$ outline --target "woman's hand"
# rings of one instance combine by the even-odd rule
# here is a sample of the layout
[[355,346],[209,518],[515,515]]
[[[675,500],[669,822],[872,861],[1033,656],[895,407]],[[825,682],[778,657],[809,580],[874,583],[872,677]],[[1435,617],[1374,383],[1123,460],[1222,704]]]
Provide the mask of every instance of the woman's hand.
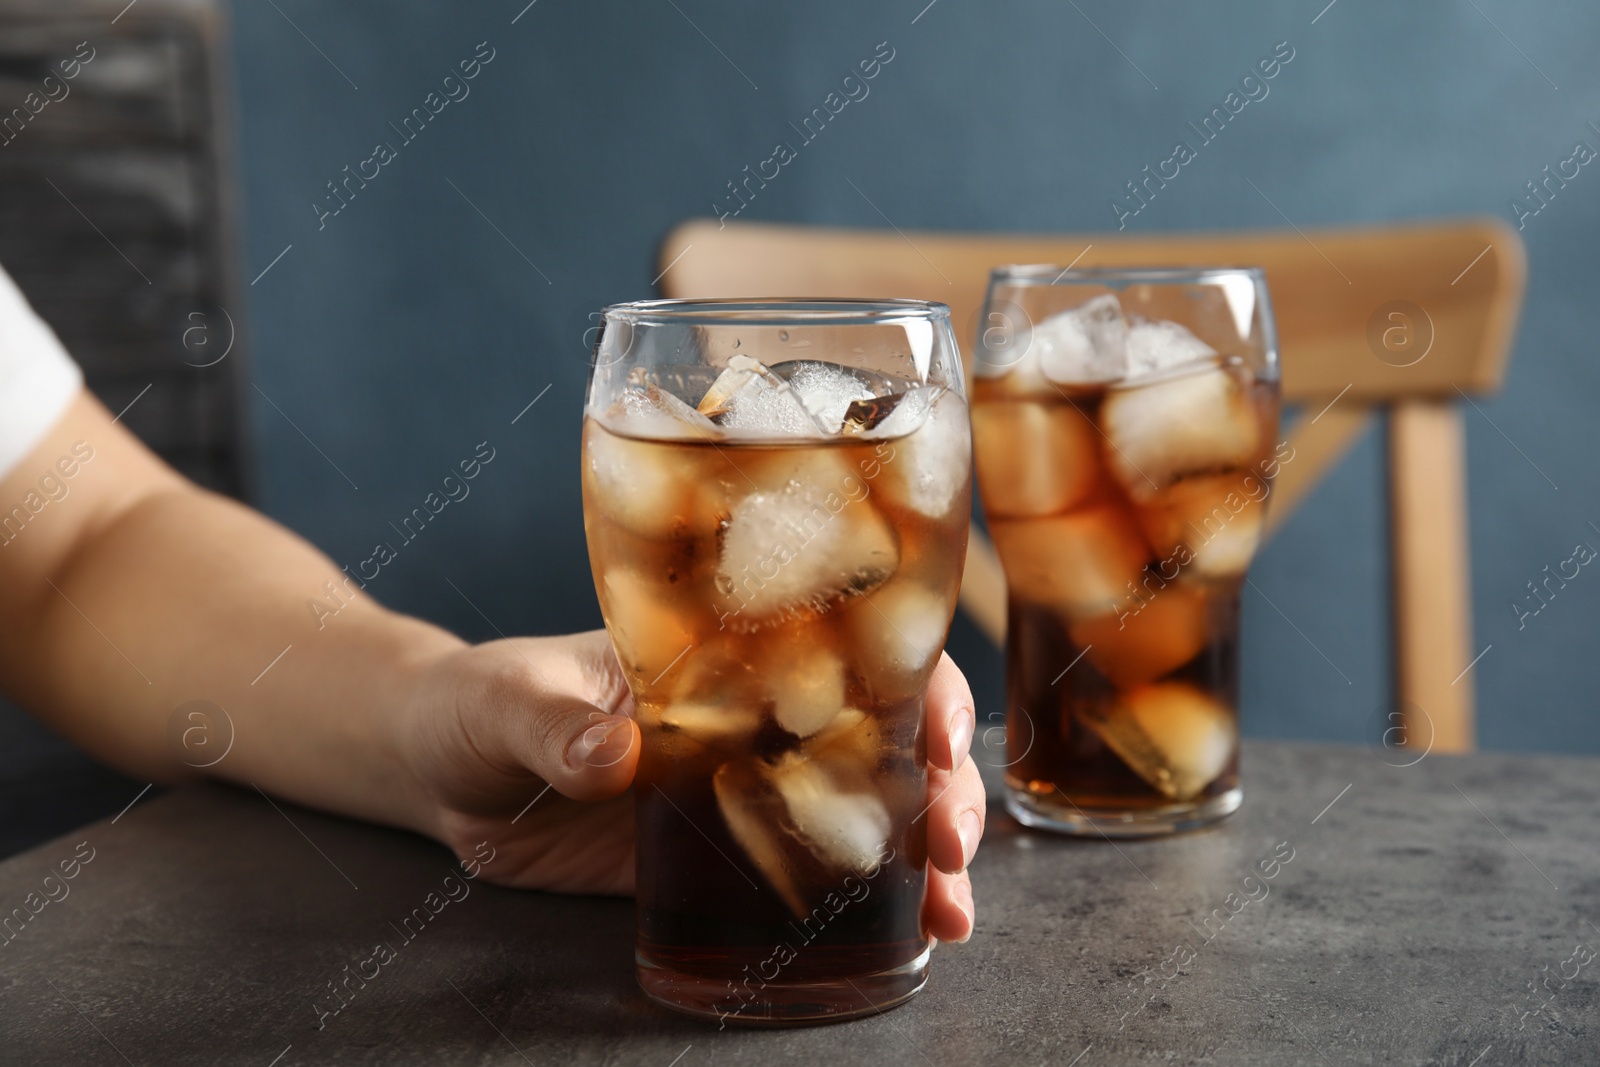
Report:
[[[426,670],[401,723],[400,751],[436,810],[432,833],[465,859],[485,840],[496,850],[480,876],[502,885],[570,892],[629,894],[634,890],[634,818],[631,785],[639,755],[640,734],[633,720],[633,701],[604,631],[562,637],[498,641],[453,652]],[[927,933],[942,941],[965,941],[973,929],[974,909],[967,869],[981,837],[985,814],[984,790],[975,766],[967,757],[976,725],[971,693],[958,668],[944,655],[932,678],[927,707],[929,760],[927,818],[930,869],[922,922]]]

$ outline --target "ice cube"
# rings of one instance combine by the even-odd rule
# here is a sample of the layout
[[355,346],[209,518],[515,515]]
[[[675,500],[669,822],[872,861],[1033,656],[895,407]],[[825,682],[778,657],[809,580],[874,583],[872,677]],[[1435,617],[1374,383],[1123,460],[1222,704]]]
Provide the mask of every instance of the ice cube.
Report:
[[1127,765],[1153,787],[1172,800],[1187,801],[1198,795],[1230,765],[1237,747],[1236,725],[1231,710],[1191,684],[1167,681],[1138,687],[1118,695],[1112,703],[1079,712],[1084,720]]
[[773,781],[788,810],[788,815],[799,837],[821,858],[841,870],[867,875],[877,868],[891,829],[890,814],[866,775],[854,773],[854,769],[813,761],[794,753],[786,753],[773,770]]
[[1054,607],[1070,619],[1082,619],[1113,612],[1131,596],[1130,584],[1138,581],[1148,557],[1147,545],[1131,517],[1117,503],[1092,506],[1063,515],[1039,519],[991,521],[990,532],[1003,565],[1010,595],[1018,600]]
[[[766,698],[764,686],[751,656],[747,639],[728,630],[710,632],[698,639],[690,650],[664,673],[657,688],[665,700],[666,714],[678,714],[681,709],[694,709],[685,724],[711,723],[696,717],[700,712],[738,720],[740,725],[733,730],[739,733],[752,733],[761,726]],[[713,620],[714,614],[702,606],[699,613]]]
[[1101,482],[1100,430],[1075,406],[1034,401],[992,401],[977,405],[972,412],[972,428],[980,488],[986,514],[998,518],[1048,515],[1068,510],[1088,498]]
[[800,396],[790,385],[758,361],[748,356],[737,354],[729,358],[726,368],[713,383],[696,408],[724,431],[735,431],[740,437],[822,437],[827,433],[807,408]]
[[605,573],[602,583],[602,609],[619,661],[632,682],[649,687],[692,647],[696,636],[669,602],[672,591],[628,569],[613,567]]
[[726,762],[713,774],[712,783],[719,809],[731,835],[761,874],[798,918],[810,911],[796,876],[798,865],[790,857],[800,846],[785,827],[787,821],[783,801],[771,784],[771,767],[757,759],[742,759]]
[[678,731],[707,747],[724,748],[741,746],[756,734],[762,725],[760,715],[751,705],[739,703],[722,704],[674,703],[664,707],[652,718],[663,728]]
[[823,362],[798,361],[786,367],[788,384],[824,431],[830,434],[839,433],[849,410],[856,402],[873,400],[873,390],[847,368]]
[[930,386],[912,386],[900,392],[853,404],[846,420],[859,428],[861,436],[871,439],[890,439],[905,436],[918,430],[926,420],[934,404],[945,392],[944,387]]
[[921,693],[938,661],[951,620],[954,605],[948,596],[914,582],[902,580],[887,584],[851,606],[849,620],[850,646],[856,654],[858,670],[875,701],[881,704],[911,699]]
[[1161,584],[1158,577],[1147,582],[1139,592],[1144,600],[1129,596],[1118,611],[1072,623],[1068,631],[1073,642],[1085,650],[1085,658],[1116,685],[1124,688],[1155,680],[1192,659],[1206,645],[1210,637],[1207,597],[1203,590],[1176,582]]
[[[716,583],[725,620],[740,628],[754,628],[772,619],[826,609],[843,596],[873,588],[894,572],[899,560],[895,534],[867,497],[865,484],[843,462],[832,457],[807,464],[814,457],[774,455],[764,469],[751,468],[758,484],[781,487],[757,489],[734,503],[724,529]],[[773,475],[805,463],[820,476],[791,477],[779,484]]]
[[[714,773],[712,783],[718,806],[733,838],[797,917],[810,912],[808,896],[822,893],[844,873],[870,874],[877,869],[892,827],[890,815],[867,775],[835,761],[820,762],[789,751],[772,764],[754,759],[731,760]],[[808,891],[805,882],[819,881],[818,889]]]
[[661,444],[639,441],[613,434],[593,420],[585,426],[583,450],[584,477],[592,505],[601,515],[633,534],[655,541],[700,526],[694,520],[700,503],[697,499],[699,487],[704,484],[692,463],[677,463],[686,449],[675,450]]
[[849,435],[861,434],[882,423],[891,412],[899,399],[899,396],[875,397],[854,401],[849,405],[841,419],[840,432]]
[[712,419],[727,413],[733,397],[738,391],[766,370],[757,360],[742,354],[736,354],[730,357],[725,368],[712,383],[697,404],[697,411]]
[[653,383],[633,383],[624,390],[602,420],[614,431],[636,438],[656,440],[710,440],[720,436],[714,423],[671,392]]
[[675,394],[652,383],[645,391],[645,395],[658,412],[664,413],[673,419],[676,435],[686,439],[707,440],[717,436],[715,424]]
[[849,707],[840,709],[833,719],[804,743],[801,750],[805,755],[828,762],[840,760],[854,764],[869,774],[879,761],[883,740],[878,720],[861,710]]
[[1125,376],[1131,338],[1117,298],[1111,294],[1103,294],[1078,307],[1046,319],[1034,326],[1027,344],[1036,354],[1042,374],[1051,381],[1063,385],[1103,385]]
[[[914,430],[926,416],[934,390],[925,387],[917,387],[903,392],[878,395],[852,402],[846,410],[841,427],[842,434],[868,437],[899,436]],[[888,433],[881,432],[880,427],[894,414],[900,411],[904,402],[905,408]]]
[[1100,421],[1108,442],[1107,461],[1120,483],[1137,500],[1148,500],[1182,477],[1249,467],[1261,443],[1261,422],[1251,395],[1249,371],[1236,361],[1221,365],[1213,360],[1184,373],[1109,390],[1101,410]]
[[904,399],[870,436],[886,439],[887,454],[881,446],[879,485],[893,502],[930,518],[942,518],[966,498],[962,490],[968,487],[972,453],[971,431],[965,402],[954,392],[920,388]]
[[1127,377],[1136,378],[1163,373],[1192,362],[1211,359],[1216,356],[1216,351],[1181,324],[1165,320],[1157,321],[1137,318],[1127,327],[1126,342]]
[[1157,553],[1165,558],[1177,557],[1176,562],[1185,563],[1177,546],[1184,545],[1192,559],[1184,566],[1183,575],[1211,581],[1238,580],[1246,574],[1260,541],[1266,510],[1265,483],[1240,471],[1229,474],[1187,478],[1173,485],[1139,508],[1141,524]]
[[801,738],[809,737],[826,727],[841,713],[845,698],[844,665],[831,649],[820,643],[785,642],[774,646],[774,654],[760,672],[773,705],[773,715],[779,727]]

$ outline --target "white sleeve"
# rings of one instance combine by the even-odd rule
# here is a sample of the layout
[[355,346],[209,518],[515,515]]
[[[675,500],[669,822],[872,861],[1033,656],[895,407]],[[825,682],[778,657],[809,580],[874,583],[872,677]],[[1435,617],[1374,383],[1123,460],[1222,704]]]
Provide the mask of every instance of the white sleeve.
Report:
[[31,451],[62,416],[83,385],[82,373],[48,325],[40,319],[7,273],[0,269],[0,479],[6,476]]

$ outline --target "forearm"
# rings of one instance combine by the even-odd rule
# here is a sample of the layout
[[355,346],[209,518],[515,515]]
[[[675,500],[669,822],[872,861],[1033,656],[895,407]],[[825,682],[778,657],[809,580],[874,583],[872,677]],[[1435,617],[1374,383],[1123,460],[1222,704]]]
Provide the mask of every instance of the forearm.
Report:
[[[381,609],[333,563],[296,536],[238,505],[173,479],[84,533],[46,572],[46,578],[6,628],[15,635],[0,654],[9,689],[61,733],[100,758],[141,777],[169,782],[206,774],[251,784],[307,804],[396,825],[431,831],[432,813],[399,753],[395,719],[421,666],[463,646],[439,628]],[[186,722],[173,723],[179,707],[196,699],[217,704],[227,715],[204,735],[208,747],[182,744]]]

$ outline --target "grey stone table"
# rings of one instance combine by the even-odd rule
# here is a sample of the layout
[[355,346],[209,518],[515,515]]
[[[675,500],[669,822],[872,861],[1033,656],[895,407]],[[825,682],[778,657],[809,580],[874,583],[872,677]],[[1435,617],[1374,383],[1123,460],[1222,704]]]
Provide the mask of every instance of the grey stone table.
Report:
[[[0,864],[0,914],[12,915],[0,954],[0,1061],[9,1064],[591,1064],[690,1067],[701,1064],[842,1064],[1371,1063],[1473,1065],[1600,1062],[1600,873],[1600,761],[1551,757],[1427,757],[1412,766],[1381,750],[1248,742],[1244,809],[1222,827],[1173,839],[1118,843],[1065,840],[1023,831],[996,809],[973,874],[980,921],[970,944],[940,947],[926,992],[903,1009],[857,1022],[797,1031],[722,1031],[650,1006],[632,984],[630,903],[500,890],[477,881],[408,942],[395,926],[443,885],[453,859],[435,844],[217,787],[177,791]],[[386,940],[398,949],[336,1016],[330,987]],[[45,879],[64,864],[76,877]]]

